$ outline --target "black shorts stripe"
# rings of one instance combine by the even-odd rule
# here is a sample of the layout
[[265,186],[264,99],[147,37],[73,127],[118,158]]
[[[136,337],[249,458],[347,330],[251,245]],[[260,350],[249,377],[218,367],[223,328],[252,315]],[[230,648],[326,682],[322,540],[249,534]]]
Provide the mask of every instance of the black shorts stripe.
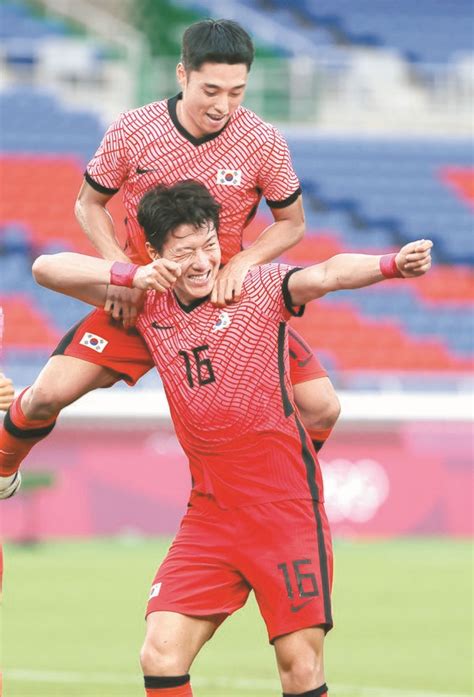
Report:
[[303,461],[306,467],[308,485],[313,503],[313,511],[315,516],[317,537],[318,550],[321,570],[321,576],[322,590],[326,623],[332,627],[333,621],[332,617],[328,563],[322,523],[319,507],[320,495],[315,476],[317,466],[315,460],[308,447],[307,438],[305,430],[297,415],[295,415],[295,420],[301,440]]
[[287,326],[286,322],[281,322],[279,326],[278,339],[278,365],[280,388],[285,418],[290,416],[294,413],[294,409],[288,395],[285,383],[285,354],[286,336]]
[[86,319],[96,311],[94,310],[93,312],[89,313],[86,317],[82,319],[70,329],[60,341],[56,348],[50,356],[63,355],[67,348],[72,342],[77,331]]

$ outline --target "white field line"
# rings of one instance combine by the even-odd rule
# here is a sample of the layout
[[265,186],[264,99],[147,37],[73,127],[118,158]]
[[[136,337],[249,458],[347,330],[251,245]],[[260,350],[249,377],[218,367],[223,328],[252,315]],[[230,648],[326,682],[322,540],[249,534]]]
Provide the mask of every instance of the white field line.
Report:
[[[4,672],[4,679],[19,682],[30,682],[64,684],[78,684],[141,685],[142,677],[138,674],[86,673],[76,672],[11,669]],[[469,693],[436,692],[428,690],[417,690],[398,688],[376,687],[364,687],[352,685],[335,684],[329,683],[331,697],[470,697]],[[275,694],[280,694],[280,684],[277,679],[237,678],[216,677],[211,679],[202,678],[195,674],[192,678],[192,684],[201,688],[239,689],[245,692],[255,692],[275,690]]]

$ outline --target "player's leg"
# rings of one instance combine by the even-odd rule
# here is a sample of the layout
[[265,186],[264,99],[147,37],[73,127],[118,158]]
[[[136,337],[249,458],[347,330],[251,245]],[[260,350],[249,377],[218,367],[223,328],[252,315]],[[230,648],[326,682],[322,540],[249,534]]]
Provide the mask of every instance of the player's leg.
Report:
[[332,584],[332,545],[328,521],[322,504],[310,499],[281,501],[249,506],[239,510],[243,565],[240,570],[252,587],[271,642],[275,647],[277,662],[284,694],[312,697],[326,694],[323,663],[323,646],[325,633],[332,628],[331,590]]
[[101,366],[75,358],[60,355],[51,357],[33,385],[22,392],[12,403],[6,415],[0,431],[0,498],[8,498],[16,492],[20,484],[19,467],[32,448],[47,436],[54,428],[58,414],[66,406],[75,401],[88,392],[99,387],[108,387],[118,380],[117,374]]
[[[193,660],[205,642],[209,640],[217,628],[229,615],[243,606],[248,598],[250,587],[233,563],[234,551],[239,548],[239,538],[234,511],[219,509],[209,496],[191,495],[190,503],[173,542],[153,581],[147,607],[147,632],[141,655],[141,663],[145,678],[147,697],[188,697],[192,694],[188,677],[188,672]],[[177,678],[178,683],[169,683],[169,677]],[[177,692],[167,692],[173,686]]]
[[277,663],[284,697],[327,697],[328,689],[325,682],[323,652],[325,630],[321,627],[310,627],[276,638],[274,644]]
[[12,380],[8,378],[2,373],[0,373],[0,410],[6,411],[12,402],[14,398],[14,388]]
[[146,634],[140,656],[140,660],[144,678],[145,692],[148,697],[193,697],[189,673],[190,668],[194,659],[202,647],[212,636],[220,622],[216,622],[211,619],[187,616],[174,612],[159,611],[148,614]]
[[314,355],[311,348],[293,328],[289,326],[290,373],[295,398],[303,423],[313,442],[315,449],[319,451],[329,436],[340,414],[340,403],[333,386],[325,370]]
[[58,414],[62,409],[93,389],[110,386],[122,378],[131,386],[152,367],[153,361],[142,338],[133,330],[125,331],[122,326],[109,318],[103,310],[95,310],[68,332],[33,385],[17,397],[9,408],[0,431],[0,498],[7,498],[17,491],[20,481],[18,470],[21,463],[33,446],[48,435],[54,427]]

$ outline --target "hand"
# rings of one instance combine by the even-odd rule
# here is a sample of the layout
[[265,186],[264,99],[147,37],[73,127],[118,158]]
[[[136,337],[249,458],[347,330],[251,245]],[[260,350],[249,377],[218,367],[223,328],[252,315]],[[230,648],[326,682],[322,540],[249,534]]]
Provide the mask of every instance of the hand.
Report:
[[5,377],[3,373],[0,373],[0,410],[5,411],[7,410],[13,401],[15,393],[13,385],[12,380]]
[[136,272],[133,281],[134,287],[144,290],[156,290],[160,292],[164,292],[173,287],[177,280],[181,274],[181,269],[180,265],[173,261],[163,258],[159,258],[145,266],[140,266]]
[[142,291],[135,288],[120,287],[120,286],[109,285],[107,288],[106,301],[104,308],[105,312],[110,315],[116,320],[121,320],[125,329],[135,326],[138,314],[143,304],[144,299],[144,295]]
[[224,307],[229,304],[239,301],[241,296],[243,283],[251,264],[241,258],[237,254],[219,271],[212,290],[210,302],[218,307]]
[[421,240],[411,242],[402,247],[396,256],[395,261],[402,275],[407,278],[420,276],[426,273],[431,267],[431,249],[434,243],[430,240]]

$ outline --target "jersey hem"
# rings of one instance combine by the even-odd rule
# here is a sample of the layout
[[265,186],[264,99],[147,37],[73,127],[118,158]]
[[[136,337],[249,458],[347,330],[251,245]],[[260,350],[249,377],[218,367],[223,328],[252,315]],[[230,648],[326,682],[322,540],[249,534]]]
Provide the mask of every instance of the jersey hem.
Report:
[[267,204],[271,208],[283,208],[287,207],[296,201],[299,196],[300,196],[302,192],[301,187],[299,187],[295,192],[285,199],[281,201],[276,201],[265,199]]
[[84,173],[84,177],[88,184],[95,190],[100,193],[107,194],[114,194],[118,192],[120,188],[109,188],[102,185],[95,181],[86,170]]
[[[289,280],[292,274],[302,269],[301,267],[297,267],[290,270],[286,275],[283,280],[282,286],[282,290],[285,307],[290,314],[295,317],[301,317],[304,313],[305,309],[305,305],[294,305],[291,296],[288,286]],[[298,308],[297,310],[294,308]]]

